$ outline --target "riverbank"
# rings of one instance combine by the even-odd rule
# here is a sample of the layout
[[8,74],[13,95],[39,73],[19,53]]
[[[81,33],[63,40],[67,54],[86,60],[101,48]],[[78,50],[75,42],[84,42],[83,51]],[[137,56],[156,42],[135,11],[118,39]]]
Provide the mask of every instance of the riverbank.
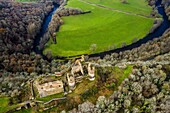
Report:
[[[116,48],[131,44],[134,38],[134,40],[138,40],[140,38],[145,36],[145,34],[148,34],[150,29],[153,24],[153,19],[151,18],[143,18],[140,16],[136,16],[114,11],[99,7],[88,4],[86,6],[85,3],[78,1],[69,1],[66,7],[77,7],[84,10],[85,11],[91,11],[91,13],[83,15],[64,17],[64,23],[67,23],[61,26],[61,28],[57,34],[57,39],[58,43],[56,44],[52,43],[50,40],[46,47],[46,48],[43,53],[46,53],[48,50],[54,56],[71,56],[83,54],[89,54],[98,53],[102,51],[105,51]],[[150,9],[148,5],[148,10],[152,10]],[[143,5],[145,4],[146,6],[146,3],[142,3]],[[133,26],[131,25],[129,24],[133,24]],[[83,42],[85,43],[81,43],[81,41]],[[99,17],[101,16],[102,18]]]
[[[99,57],[103,58],[104,56],[115,52],[117,53],[122,52],[128,50],[132,50],[130,49],[136,48],[145,43],[149,41],[150,40],[154,40],[152,39],[157,38],[161,36],[162,36],[162,35],[166,30],[167,29],[169,28],[170,24],[170,23],[167,16],[165,12],[165,10],[163,6],[161,6],[161,1],[157,1],[156,4],[155,8],[154,5],[155,4],[152,4],[154,8],[153,10],[158,10],[158,12],[161,16],[162,15],[163,20],[159,19],[157,20],[159,21],[155,21],[155,23],[152,29],[151,28],[151,33],[150,33],[145,37],[141,39],[138,42],[137,39],[135,43],[135,41],[130,45],[120,48],[112,50],[99,53],[94,54],[90,54],[89,57]],[[79,57],[82,55],[78,56],[80,55],[76,56],[78,55],[74,56],[68,57],[57,56],[53,58],[60,59],[69,59]],[[55,46],[54,49],[55,51]],[[157,15],[156,13],[155,15]]]
[[0,45],[1,47],[0,52],[6,54],[11,54],[16,52],[25,53],[29,53],[31,52],[36,35],[40,31],[41,27],[42,21],[45,17],[45,15],[49,13],[52,8],[52,6],[51,2],[42,3],[44,2],[38,3],[34,2],[28,3],[14,2],[10,0],[6,1],[1,0],[3,1],[0,2],[1,9],[0,7],[0,18],[1,16],[0,25],[0,37],[2,37],[0,40]]
[[43,21],[40,32],[38,33],[34,41],[33,47],[34,45],[33,49],[35,52],[35,53],[43,55],[41,49],[42,51],[42,48],[40,44],[41,44],[44,45],[41,43],[46,42],[42,40],[47,40],[50,38],[46,39],[48,37],[49,37],[47,33],[48,33],[48,31],[49,25],[52,19],[52,17],[56,10],[59,6],[58,4],[54,4],[53,2],[53,7],[51,11],[47,14]]

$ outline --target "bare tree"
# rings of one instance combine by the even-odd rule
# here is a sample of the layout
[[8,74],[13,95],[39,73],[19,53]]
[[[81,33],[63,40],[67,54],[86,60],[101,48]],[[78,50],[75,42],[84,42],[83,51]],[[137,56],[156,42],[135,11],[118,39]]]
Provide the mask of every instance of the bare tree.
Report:
[[93,44],[90,46],[90,50],[93,54],[95,52],[97,48],[97,44]]

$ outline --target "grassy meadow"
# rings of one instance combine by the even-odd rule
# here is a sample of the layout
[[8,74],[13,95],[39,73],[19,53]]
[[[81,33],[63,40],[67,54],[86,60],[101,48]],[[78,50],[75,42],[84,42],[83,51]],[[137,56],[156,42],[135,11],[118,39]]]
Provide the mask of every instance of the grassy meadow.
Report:
[[[145,18],[138,15],[131,15],[111,10],[106,9],[88,4],[83,2],[79,0],[69,0],[67,6],[68,7],[79,8],[83,10],[84,11],[91,11],[91,13],[80,15],[64,17],[62,18],[64,21],[64,25],[62,25],[56,37],[57,39],[57,44],[53,44],[51,40],[48,42],[44,50],[44,53],[48,52],[46,51],[51,51],[53,56],[73,56],[83,54],[87,54],[96,53],[112,49],[121,47],[123,43],[127,45],[132,43],[132,40],[137,39],[143,38],[150,30],[153,24],[153,18]],[[121,11],[128,12],[132,12],[132,14],[150,15],[149,14],[151,10],[151,9],[144,0],[128,0],[129,4],[123,4],[118,0],[85,0],[88,1],[93,2],[96,4],[101,4],[105,6],[113,8]]]
[[0,97],[0,113],[6,113],[11,110],[15,108],[20,106],[22,104],[19,104],[9,105],[9,98],[7,97]]
[[151,7],[147,5],[147,1],[145,0],[126,0],[129,2],[126,4],[124,4],[120,2],[122,0],[83,0],[89,2],[96,4],[107,6],[107,7],[120,10],[126,12],[134,13],[137,14],[149,16],[151,11]]

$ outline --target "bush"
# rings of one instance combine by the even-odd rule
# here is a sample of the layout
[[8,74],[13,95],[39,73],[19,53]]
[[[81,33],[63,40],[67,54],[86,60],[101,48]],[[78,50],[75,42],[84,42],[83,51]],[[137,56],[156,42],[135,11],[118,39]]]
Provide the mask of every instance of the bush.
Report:
[[90,97],[92,96],[96,96],[94,95],[98,92],[98,88],[96,87],[92,87],[91,89],[87,89],[81,96],[82,99],[85,100]]

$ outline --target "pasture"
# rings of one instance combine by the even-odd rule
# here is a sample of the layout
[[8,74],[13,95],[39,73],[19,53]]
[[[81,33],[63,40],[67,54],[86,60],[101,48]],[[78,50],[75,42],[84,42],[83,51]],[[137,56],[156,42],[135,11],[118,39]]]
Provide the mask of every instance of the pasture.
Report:
[[[91,11],[91,13],[80,15],[64,17],[62,18],[64,21],[64,25],[62,25],[57,33],[57,44],[53,44],[50,39],[43,52],[45,53],[49,51],[51,52],[53,56],[72,56],[84,54],[89,54],[96,53],[122,47],[122,46],[132,44],[133,40],[137,40],[142,38],[148,34],[153,24],[154,19],[148,17],[151,9],[144,0],[128,0],[128,4],[124,4],[119,0],[111,0],[113,1],[107,0],[69,0],[66,7],[80,8],[84,11]],[[104,6],[106,7],[101,7],[101,5]]]

